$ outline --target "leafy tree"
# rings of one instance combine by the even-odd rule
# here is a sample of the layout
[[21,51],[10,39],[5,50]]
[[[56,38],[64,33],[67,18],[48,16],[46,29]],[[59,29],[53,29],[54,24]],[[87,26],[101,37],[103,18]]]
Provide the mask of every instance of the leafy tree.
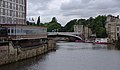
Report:
[[71,31],[69,32],[73,31],[75,23],[76,24],[81,24],[79,25],[89,26],[87,27],[91,28],[92,32],[95,33],[96,33],[97,37],[106,37],[107,36],[105,26],[106,16],[100,16],[100,15],[96,17],[95,18],[91,17],[88,19],[76,19],[72,20],[65,25],[64,30],[67,32]]
[[53,17],[51,22],[49,23],[54,23],[52,22],[57,23],[58,23],[56,17]]
[[79,19],[77,22],[77,24],[84,25],[84,26],[87,25],[86,20],[87,19]]
[[60,23],[58,23],[56,18],[54,17],[53,17],[51,22],[47,23],[44,24],[44,26],[48,27],[47,31],[50,32],[54,31],[58,31],[61,30],[61,26],[62,27]]
[[73,32],[74,30],[74,25],[77,24],[84,25],[85,26],[89,26],[87,27],[91,28],[92,32],[95,33],[96,33],[97,37],[102,37],[100,38],[105,37],[107,36],[106,31],[105,25],[106,17],[107,16],[102,16],[100,15],[96,17],[95,18],[91,17],[88,19],[76,19],[70,20],[63,28],[59,22],[58,24],[56,17],[53,17],[51,21],[48,23],[42,24],[40,25],[48,27],[48,31],[50,32],[55,31],[70,32]]
[[99,27],[98,31],[96,32],[97,36],[98,37],[102,38],[107,37],[106,30],[104,27]]
[[66,24],[64,28],[65,30],[65,32],[73,32],[74,30],[74,25],[77,24],[77,19],[73,19],[75,20],[72,20]]

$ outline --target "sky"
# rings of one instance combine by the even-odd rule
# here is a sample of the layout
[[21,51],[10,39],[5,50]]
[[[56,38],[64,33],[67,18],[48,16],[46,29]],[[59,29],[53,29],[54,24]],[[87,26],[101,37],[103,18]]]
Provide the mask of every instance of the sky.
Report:
[[42,17],[41,18],[41,21],[42,23],[49,22],[52,20],[52,17],[56,17],[56,18],[60,24],[64,26],[67,22],[68,22],[73,19],[77,19],[84,18],[86,19],[90,17],[95,17],[99,15],[108,15],[110,14],[115,16],[120,15],[120,0],[27,0],[27,18],[32,17],[33,17],[36,21],[38,16]]

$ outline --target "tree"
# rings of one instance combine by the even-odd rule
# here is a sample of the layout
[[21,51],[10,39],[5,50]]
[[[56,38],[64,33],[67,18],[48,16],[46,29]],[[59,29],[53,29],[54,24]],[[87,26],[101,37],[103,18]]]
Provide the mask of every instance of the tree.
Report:
[[90,28],[91,28],[92,32],[96,34],[98,38],[99,37],[106,37],[107,36],[105,26],[106,16],[102,16],[100,15],[96,17],[95,18],[91,17],[88,19],[76,19],[72,20],[65,25],[64,28],[61,28],[65,30],[64,31],[68,32],[72,32],[74,28],[74,26],[75,24],[87,26]]
[[68,32],[73,32],[74,30],[74,25],[77,24],[84,25],[85,26],[89,26],[87,27],[91,28],[92,32],[96,34],[96,36],[102,38],[103,37],[107,37],[106,30],[105,26],[106,16],[102,16],[100,15],[96,17],[95,18],[91,17],[88,19],[74,19],[69,21],[66,25],[62,27],[60,23],[58,23],[56,17],[53,17],[51,21],[49,23],[45,23],[44,26],[48,27],[48,31],[50,32],[55,29],[55,32],[57,28],[57,31]]
[[106,30],[104,27],[99,27],[97,33],[96,31],[97,37],[102,38],[107,37]]
[[39,15],[37,22],[38,27],[40,24],[40,17]]
[[52,22],[46,23],[43,25],[47,27],[47,31],[50,32],[52,32],[54,29],[54,31],[58,31],[61,30],[61,26],[62,27],[60,23],[58,23],[56,18],[54,16],[51,21]]
[[49,23],[54,23],[52,22],[57,23],[58,23],[56,17],[53,17],[51,22]]
[[77,19],[73,19],[75,20],[72,20],[66,24],[64,28],[65,30],[65,32],[73,32],[74,30],[74,25],[77,24]]

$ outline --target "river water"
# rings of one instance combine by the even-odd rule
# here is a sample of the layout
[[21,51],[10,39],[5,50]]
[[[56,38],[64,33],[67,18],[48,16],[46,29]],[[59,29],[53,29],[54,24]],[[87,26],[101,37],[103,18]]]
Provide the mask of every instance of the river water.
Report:
[[28,59],[29,60],[24,60],[14,63],[6,65],[0,66],[0,70],[120,70],[120,51],[118,50],[113,49],[109,46],[105,45],[100,45],[96,44],[98,45],[87,43],[83,43],[67,42],[60,42],[62,43],[57,43],[57,45],[58,49],[55,51],[50,52],[47,54],[32,58]]

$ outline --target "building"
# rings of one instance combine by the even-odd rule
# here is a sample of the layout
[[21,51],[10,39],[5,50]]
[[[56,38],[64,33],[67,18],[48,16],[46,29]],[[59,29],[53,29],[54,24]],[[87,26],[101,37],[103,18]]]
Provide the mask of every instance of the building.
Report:
[[17,24],[26,25],[26,0],[0,0],[0,24]]
[[109,41],[109,42],[113,42],[117,40],[118,40],[118,38],[120,35],[120,20],[118,15],[117,17],[110,15],[107,16],[106,25],[106,30],[108,35]]
[[76,32],[80,33],[82,38],[84,38],[84,40],[87,40],[92,34],[91,28],[87,27],[89,26],[78,25],[74,25],[74,32]]
[[74,32],[77,32],[82,34],[83,32],[83,25],[74,25]]
[[90,28],[87,26],[85,26],[83,31],[84,39],[87,40],[92,34],[91,28]]
[[[46,27],[42,27],[34,26],[27,25],[26,20],[26,5],[27,1],[26,3],[27,0],[0,0],[0,39],[2,40],[6,38],[9,39],[24,39],[28,38],[26,39],[37,38],[47,38],[47,29]],[[4,28],[4,32],[3,30]]]

